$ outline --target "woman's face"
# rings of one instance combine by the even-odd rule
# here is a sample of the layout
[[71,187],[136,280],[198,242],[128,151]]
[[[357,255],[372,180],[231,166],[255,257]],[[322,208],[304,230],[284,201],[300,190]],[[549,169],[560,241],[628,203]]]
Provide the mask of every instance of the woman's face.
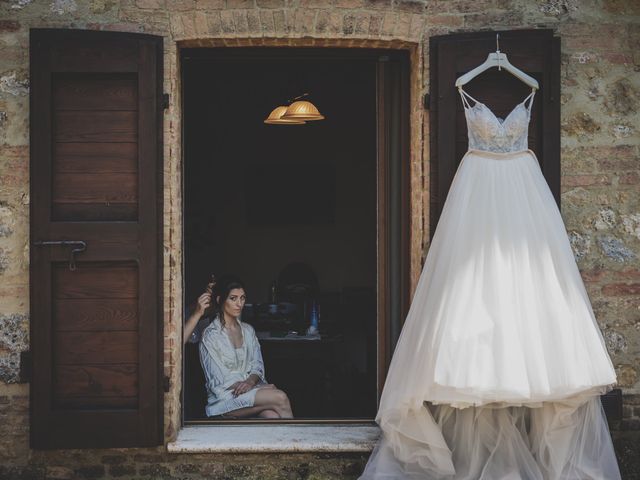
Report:
[[237,288],[231,290],[229,294],[222,307],[224,312],[225,316],[235,317],[236,318],[240,316],[246,300],[245,290],[241,288]]

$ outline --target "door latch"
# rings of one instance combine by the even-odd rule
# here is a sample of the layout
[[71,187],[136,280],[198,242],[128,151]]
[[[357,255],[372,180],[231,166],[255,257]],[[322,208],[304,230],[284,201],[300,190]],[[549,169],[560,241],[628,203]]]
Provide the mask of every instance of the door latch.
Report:
[[69,265],[69,269],[72,271],[76,271],[75,254],[85,251],[87,246],[85,241],[77,240],[59,240],[55,241],[51,240],[45,241],[39,241],[33,242],[33,246],[73,246],[70,252]]

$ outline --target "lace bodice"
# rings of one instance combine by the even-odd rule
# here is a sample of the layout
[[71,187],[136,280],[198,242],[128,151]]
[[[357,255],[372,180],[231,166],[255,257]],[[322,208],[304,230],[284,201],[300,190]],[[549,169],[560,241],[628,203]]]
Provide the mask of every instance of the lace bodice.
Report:
[[[468,149],[473,150],[479,150],[500,153],[506,153],[528,150],[528,129],[535,90],[530,94],[510,112],[504,120],[499,118],[484,104],[476,100],[459,87],[459,91],[462,98],[468,130]],[[469,99],[474,102],[473,106],[469,103]]]

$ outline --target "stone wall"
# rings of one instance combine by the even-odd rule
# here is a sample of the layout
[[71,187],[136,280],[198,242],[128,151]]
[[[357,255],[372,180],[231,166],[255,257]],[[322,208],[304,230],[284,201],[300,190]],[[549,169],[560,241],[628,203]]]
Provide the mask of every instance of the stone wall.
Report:
[[419,100],[428,89],[428,37],[445,33],[492,29],[553,28],[562,41],[562,211],[576,256],[625,394],[624,420],[615,426],[614,436],[626,478],[640,478],[637,453],[640,424],[640,140],[640,3],[635,0],[52,0],[2,0],[0,10],[0,478],[352,478],[356,478],[364,460],[361,455],[226,455],[188,456],[166,455],[163,449],[37,452],[28,449],[28,385],[20,364],[20,353],[29,350],[28,246],[29,184],[28,79],[29,27],[81,28],[152,33],[165,37],[165,90],[171,94],[171,106],[165,114],[165,371],[172,383],[165,400],[165,438],[174,438],[180,424],[179,388],[180,382],[181,268],[180,115],[178,46],[300,45],[404,48],[412,52],[411,164],[412,274],[415,283],[428,242],[429,124]]

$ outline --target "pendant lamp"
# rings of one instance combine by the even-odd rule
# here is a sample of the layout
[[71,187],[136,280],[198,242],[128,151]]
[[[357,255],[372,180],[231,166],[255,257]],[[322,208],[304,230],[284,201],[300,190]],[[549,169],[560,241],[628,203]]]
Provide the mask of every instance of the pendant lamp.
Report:
[[318,110],[316,106],[312,103],[306,100],[298,100],[310,94],[306,93],[288,101],[291,102],[289,106],[277,106],[263,122],[267,124],[274,124],[293,125],[304,124],[308,121],[321,120],[325,118]]
[[282,118],[284,114],[287,110],[287,106],[278,106],[269,114],[268,118],[264,120],[264,124],[275,124],[294,125],[298,125],[305,124],[305,121],[301,120],[295,119]]
[[325,118],[311,102],[304,100],[297,100],[290,105],[282,116],[282,118],[286,119],[310,121],[317,120],[321,120]]

